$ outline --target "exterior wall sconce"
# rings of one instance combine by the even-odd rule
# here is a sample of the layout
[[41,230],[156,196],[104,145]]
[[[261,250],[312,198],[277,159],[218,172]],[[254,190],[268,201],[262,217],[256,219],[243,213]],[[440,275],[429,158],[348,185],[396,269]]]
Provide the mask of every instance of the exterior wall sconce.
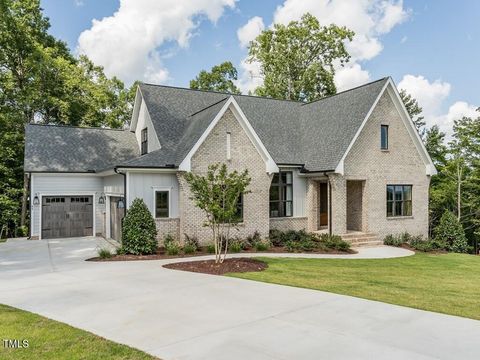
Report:
[[105,204],[105,194],[102,192],[99,198],[98,203],[101,204]]
[[121,209],[125,208],[125,205],[124,198],[120,198],[117,202],[117,208]]
[[38,193],[36,193],[33,200],[33,205],[38,206],[40,203]]

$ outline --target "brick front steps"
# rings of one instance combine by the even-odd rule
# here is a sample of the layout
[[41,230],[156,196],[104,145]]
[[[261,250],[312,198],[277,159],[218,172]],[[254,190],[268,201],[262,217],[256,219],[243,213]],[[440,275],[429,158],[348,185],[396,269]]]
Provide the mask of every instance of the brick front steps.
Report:
[[340,235],[342,239],[349,243],[353,247],[366,247],[383,245],[383,241],[378,238],[377,234],[371,233],[366,233],[353,231],[345,234]]

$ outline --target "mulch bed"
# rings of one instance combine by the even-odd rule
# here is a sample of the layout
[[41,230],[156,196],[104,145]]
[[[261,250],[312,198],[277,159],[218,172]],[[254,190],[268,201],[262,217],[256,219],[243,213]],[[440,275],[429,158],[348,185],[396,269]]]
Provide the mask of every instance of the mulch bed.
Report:
[[[159,248],[156,254],[146,255],[113,255],[109,258],[105,258],[95,257],[87,259],[86,261],[104,262],[113,261],[126,261],[149,260],[158,260],[178,258],[187,258],[192,257],[209,255],[213,255],[206,250],[206,247],[199,250],[194,254],[185,255],[180,253],[179,255],[167,255],[164,248]],[[250,249],[242,251],[241,253],[256,253],[260,254],[265,253],[288,253],[284,247],[271,247],[265,251],[257,251],[254,249]],[[303,252],[306,254],[354,254],[358,252],[351,249],[346,252],[335,250]],[[239,254],[237,253],[229,252],[229,254]]]
[[185,262],[181,262],[163,265],[163,267],[170,269],[217,275],[222,275],[226,273],[258,272],[265,270],[268,266],[267,264],[261,261],[249,258],[228,258],[222,263],[216,264],[214,260],[193,261]]

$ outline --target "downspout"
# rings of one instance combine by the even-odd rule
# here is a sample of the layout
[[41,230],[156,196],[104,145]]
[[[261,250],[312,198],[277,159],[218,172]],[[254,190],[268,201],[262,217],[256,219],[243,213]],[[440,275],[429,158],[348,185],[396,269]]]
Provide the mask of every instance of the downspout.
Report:
[[29,224],[29,238],[27,239],[31,240],[32,236],[32,191],[31,176],[31,172],[29,172],[28,175],[28,189],[29,197],[28,204]]

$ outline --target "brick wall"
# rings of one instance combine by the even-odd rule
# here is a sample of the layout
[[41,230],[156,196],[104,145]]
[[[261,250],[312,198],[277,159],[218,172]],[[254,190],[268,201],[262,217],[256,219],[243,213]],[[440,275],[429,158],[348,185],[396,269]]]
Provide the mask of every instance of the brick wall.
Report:
[[[406,231],[412,234],[420,234],[426,236],[428,232],[428,196],[430,177],[426,175],[425,166],[389,94],[385,92],[375,108],[360,135],[345,160],[345,175],[343,179],[336,179],[334,182],[339,192],[333,191],[338,203],[345,194],[344,187],[345,180],[365,180],[364,195],[364,224],[370,232],[378,233],[382,237],[391,233],[400,233]],[[386,218],[386,184],[412,184],[412,197],[413,212],[411,217],[399,218]],[[389,126],[389,151],[380,151],[380,128],[382,124]],[[334,200],[334,224],[342,220],[345,210],[340,206],[336,205]],[[337,228],[336,233],[340,233]]]
[[[257,231],[264,237],[268,236],[270,222],[269,215],[269,191],[271,180],[271,176],[267,174],[264,161],[231,111],[229,109],[216,125],[192,158],[191,163],[192,172],[199,174],[206,174],[209,164],[218,163],[226,163],[229,171],[247,169],[252,180],[249,187],[250,193],[244,195],[244,207],[243,211],[244,221],[238,230],[233,229],[231,235],[245,237]],[[203,226],[205,219],[204,212],[195,206],[192,200],[188,185],[184,179],[184,173],[177,173],[180,186],[180,237],[183,241],[184,234],[197,236],[201,242],[206,243],[211,241],[211,229]],[[227,131],[231,133],[231,159],[227,161],[226,140]]]
[[179,224],[180,220],[177,218],[158,218],[155,219],[157,231],[157,241],[159,245],[163,245],[164,237],[168,234],[172,235],[175,239],[179,240]]
[[285,218],[270,218],[270,229],[276,229],[281,231],[294,230],[308,230],[308,217],[287,217]]

